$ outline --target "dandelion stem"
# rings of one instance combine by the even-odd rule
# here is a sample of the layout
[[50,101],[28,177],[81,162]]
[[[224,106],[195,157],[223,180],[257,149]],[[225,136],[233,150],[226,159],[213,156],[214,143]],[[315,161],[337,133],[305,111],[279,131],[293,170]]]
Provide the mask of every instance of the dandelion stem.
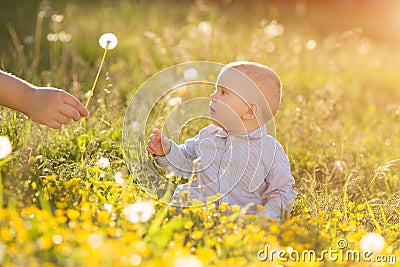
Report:
[[102,67],[104,63],[105,57],[108,49],[106,48],[105,47],[104,52],[99,68],[95,79],[91,89],[91,92],[86,102],[85,107],[87,108],[91,99],[92,95],[93,97],[95,87],[97,83]]

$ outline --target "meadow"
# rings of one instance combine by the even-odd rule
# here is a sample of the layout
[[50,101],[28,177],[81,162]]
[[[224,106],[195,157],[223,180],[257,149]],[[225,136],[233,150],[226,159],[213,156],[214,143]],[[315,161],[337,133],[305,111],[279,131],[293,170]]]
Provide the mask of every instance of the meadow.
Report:
[[[0,107],[0,136],[7,136],[12,145],[12,153],[0,161],[0,266],[18,266],[338,266],[400,266],[400,61],[399,38],[395,34],[395,11],[400,9],[396,1],[367,1],[367,6],[355,1],[352,7],[341,1],[325,6],[317,1],[248,1],[67,1],[44,1],[40,3],[19,0],[14,3],[1,3],[0,68],[13,73],[37,85],[50,85],[66,90],[86,102],[104,52],[97,42],[101,34],[112,31],[120,40],[116,48],[108,52],[89,106],[91,117],[83,122],[73,122],[57,131],[32,122],[26,115]],[[275,118],[276,136],[288,155],[298,194],[291,214],[282,214],[282,222],[268,221],[263,217],[245,214],[239,207],[209,204],[201,209],[185,209],[179,212],[146,194],[137,184],[137,180],[146,180],[151,174],[139,165],[129,171],[125,160],[122,135],[125,112],[136,90],[152,75],[173,65],[189,61],[210,61],[224,64],[235,60],[247,60],[263,63],[275,69],[283,81],[283,95],[281,109]],[[184,99],[189,95],[175,91],[156,107],[148,127],[160,127],[167,116],[172,96]],[[298,252],[313,250],[319,255],[324,251],[337,250],[336,258],[326,254],[322,261],[309,258],[293,260]],[[207,121],[192,121],[182,132],[182,139],[193,136]],[[376,250],[369,260],[341,257],[348,252],[366,250]],[[260,260],[267,252],[266,248],[287,253],[281,258]],[[136,151],[137,163],[148,157],[144,149]],[[145,140],[147,136],[138,136],[138,140]]]

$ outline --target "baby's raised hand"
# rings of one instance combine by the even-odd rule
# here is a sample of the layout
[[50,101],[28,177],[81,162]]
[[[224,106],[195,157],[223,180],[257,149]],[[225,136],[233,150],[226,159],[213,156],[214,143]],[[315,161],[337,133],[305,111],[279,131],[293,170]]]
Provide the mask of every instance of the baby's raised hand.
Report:
[[25,107],[26,113],[33,121],[46,125],[52,128],[58,129],[64,124],[70,123],[71,119],[76,121],[83,117],[89,117],[89,112],[77,98],[65,91],[51,87],[36,87],[32,92],[29,99],[27,99],[27,106]]
[[171,147],[170,142],[170,140],[163,135],[159,129],[153,129],[152,134],[151,134],[146,148],[148,152],[156,156],[164,156],[169,153]]

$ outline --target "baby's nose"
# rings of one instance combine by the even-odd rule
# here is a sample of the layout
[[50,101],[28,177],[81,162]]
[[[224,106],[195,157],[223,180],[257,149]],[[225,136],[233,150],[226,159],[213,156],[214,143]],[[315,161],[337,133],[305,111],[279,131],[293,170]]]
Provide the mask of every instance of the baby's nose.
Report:
[[214,100],[216,99],[216,92],[215,92],[213,93],[209,96],[212,100]]

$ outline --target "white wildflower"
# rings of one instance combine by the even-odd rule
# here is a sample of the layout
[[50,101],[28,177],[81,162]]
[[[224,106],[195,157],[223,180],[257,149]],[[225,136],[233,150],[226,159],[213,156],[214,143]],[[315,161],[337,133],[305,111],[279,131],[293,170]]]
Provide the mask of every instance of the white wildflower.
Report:
[[203,265],[203,264],[196,256],[192,255],[184,255],[186,256],[182,256],[176,259],[174,263],[174,267],[188,267],[186,266],[195,267],[202,267]]
[[377,253],[381,251],[382,251],[385,245],[385,240],[383,236],[381,234],[377,233],[367,233],[361,238],[360,243],[360,249],[364,252],[368,251],[369,252]]
[[198,75],[198,71],[194,68],[193,67],[191,68],[185,69],[183,73],[184,79],[187,81],[192,81],[197,79]]
[[93,248],[99,248],[103,243],[103,239],[102,235],[101,235],[97,233],[93,233],[89,235],[87,239],[88,244]]
[[113,49],[117,46],[118,42],[118,40],[116,36],[112,33],[106,33],[102,35],[101,36],[99,39],[99,45],[103,48],[109,50]]
[[152,202],[147,200],[138,200],[138,201],[132,204],[130,204],[124,208],[123,213],[131,223],[145,222],[149,220],[151,218],[155,211],[154,207]]
[[101,157],[97,160],[96,165],[97,165],[102,168],[108,168],[110,166],[110,162],[108,158],[102,157]]
[[124,182],[123,173],[120,171],[119,171],[115,173],[114,176],[115,181],[117,184],[122,185]]
[[8,156],[12,151],[11,143],[8,137],[4,136],[0,136],[0,159],[2,159]]

